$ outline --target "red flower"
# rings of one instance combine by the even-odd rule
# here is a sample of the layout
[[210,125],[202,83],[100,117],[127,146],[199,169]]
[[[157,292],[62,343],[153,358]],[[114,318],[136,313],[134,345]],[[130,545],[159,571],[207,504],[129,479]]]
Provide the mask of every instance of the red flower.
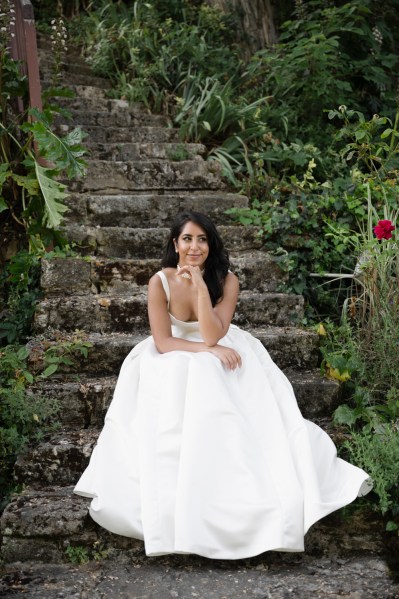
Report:
[[388,239],[392,238],[392,232],[395,228],[390,220],[380,220],[374,228],[374,232],[377,238],[380,239]]

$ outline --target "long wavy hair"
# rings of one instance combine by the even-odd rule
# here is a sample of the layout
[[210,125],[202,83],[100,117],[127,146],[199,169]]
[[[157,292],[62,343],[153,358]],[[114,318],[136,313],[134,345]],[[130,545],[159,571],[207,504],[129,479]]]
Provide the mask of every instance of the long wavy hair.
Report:
[[162,267],[177,267],[179,256],[175,249],[174,240],[177,240],[187,222],[193,222],[204,230],[206,234],[209,248],[209,254],[205,262],[204,280],[207,285],[213,307],[223,298],[223,292],[224,282],[230,267],[230,262],[227,250],[225,249],[224,244],[215,226],[209,217],[201,213],[193,211],[184,211],[177,215],[172,225],[162,261]]

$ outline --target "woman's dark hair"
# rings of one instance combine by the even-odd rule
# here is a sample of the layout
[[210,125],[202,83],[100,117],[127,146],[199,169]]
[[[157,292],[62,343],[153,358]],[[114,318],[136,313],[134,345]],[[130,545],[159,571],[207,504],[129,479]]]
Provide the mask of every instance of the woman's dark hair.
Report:
[[178,239],[186,223],[193,222],[204,230],[206,234],[209,248],[209,254],[205,263],[205,267],[204,280],[207,286],[213,306],[217,304],[223,296],[223,287],[230,265],[228,253],[220,236],[215,226],[209,217],[201,213],[192,211],[184,211],[176,216],[171,228],[170,234],[162,261],[162,267],[171,267],[176,268],[178,261],[178,254],[175,249],[174,240]]

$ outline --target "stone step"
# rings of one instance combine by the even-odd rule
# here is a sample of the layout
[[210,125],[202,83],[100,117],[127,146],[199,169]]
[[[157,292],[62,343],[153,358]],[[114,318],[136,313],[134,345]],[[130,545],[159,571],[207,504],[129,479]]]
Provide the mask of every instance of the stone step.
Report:
[[[95,76],[91,67],[82,56],[75,54],[72,60],[67,58],[69,56],[63,56],[58,67],[60,74],[64,80],[67,79],[69,80],[69,76],[76,74],[90,76]],[[53,72],[55,64],[53,55],[49,52],[43,49],[39,49],[38,52],[40,75],[44,78]]]
[[[271,327],[246,327],[247,330],[260,340],[278,366],[285,371],[303,371],[317,367],[319,358],[319,338],[313,331],[305,330],[294,327]],[[73,368],[63,367],[59,371],[69,376],[73,372],[77,372],[76,376],[102,377],[117,374],[125,357],[133,347],[149,335],[148,329],[141,332],[118,333],[114,332],[106,334],[96,333],[88,333],[81,338],[90,343],[89,358],[85,359],[79,355],[74,357],[76,364]],[[30,343],[32,347],[38,346],[40,352],[42,345],[42,340],[33,338]],[[68,336],[65,332],[63,336],[68,342]],[[49,338],[48,343],[54,343]]]
[[224,213],[227,209],[245,207],[249,204],[247,198],[243,195],[219,191],[187,192],[178,191],[172,194],[151,193],[116,195],[90,194],[72,194],[66,198],[65,203],[69,209],[66,215],[68,222],[76,222],[81,225],[131,227],[143,226],[152,227],[162,227],[170,225],[177,213],[186,210],[198,211],[208,215],[216,225],[228,223],[232,219]]
[[[36,384],[30,391],[31,395],[53,398],[59,402],[60,412],[57,418],[62,426],[78,430],[87,427],[102,428],[105,415],[111,401],[117,379],[116,375],[104,376],[100,374],[97,378],[86,378],[83,373],[78,380],[72,375],[58,375],[57,379]],[[321,377],[317,369],[297,371],[291,367],[283,369],[293,386],[298,403],[304,417],[311,419],[328,418],[339,402],[339,387],[336,382]],[[118,365],[119,368],[123,357]],[[21,459],[26,460],[23,455]]]
[[[104,90],[112,88],[112,83],[109,79],[84,72],[82,73],[78,68],[77,72],[69,71],[66,73],[61,73],[58,81],[56,85],[70,88],[72,86],[85,86],[97,87]],[[53,74],[52,69],[40,69],[40,76],[42,87],[45,89],[53,86]]]
[[54,435],[48,440],[42,442],[20,454],[16,462],[14,470],[14,477],[17,484],[30,484],[34,489],[54,485],[67,485],[76,483],[80,475],[87,466],[94,446],[99,435],[99,429],[83,429],[78,431],[63,431]]
[[[70,223],[66,223],[62,230],[68,241],[80,244],[74,249],[82,255],[93,255],[111,258],[136,258],[149,259],[156,258],[160,260],[163,254],[165,245],[169,235],[169,228],[155,227],[141,228],[119,227],[92,227]],[[222,239],[226,240],[226,246],[230,253],[251,251],[262,247],[262,241],[259,235],[259,228],[250,226],[238,226],[223,225],[217,227]],[[140,223],[142,227],[146,223]]]
[[114,162],[119,161],[131,161],[155,159],[156,160],[167,160],[173,162],[179,162],[183,160],[191,160],[206,153],[206,149],[204,145],[195,143],[183,143],[179,142],[165,143],[144,143],[85,143],[90,159],[107,160]]
[[[90,500],[73,494],[73,487],[54,486],[37,491],[28,487],[24,489],[20,496],[13,499],[5,509],[1,522],[3,535],[2,554],[5,563],[33,561],[38,562],[62,562],[68,560],[66,550],[69,545],[88,548],[93,551],[100,545],[103,551],[119,550],[131,558],[136,555],[141,555],[148,563],[148,558],[144,558],[142,541],[114,535],[102,529],[93,522],[88,514],[88,507]],[[312,527],[305,538],[306,556],[323,557],[336,560],[357,554],[377,556],[385,554],[386,549],[383,519],[370,509],[354,510],[350,518],[344,516],[341,510],[323,519]],[[280,565],[284,556],[280,553],[271,552],[266,554],[271,561],[276,560]],[[296,561],[301,559],[301,554],[297,554]],[[394,599],[395,595],[389,595],[389,599]],[[367,598],[371,599],[371,595],[367,594]],[[199,558],[195,557],[197,563]]]
[[179,142],[179,136],[178,129],[153,126],[145,126],[141,125],[136,127],[119,127],[113,126],[105,129],[100,126],[88,126],[84,121],[80,123],[70,124],[60,124],[53,128],[57,134],[63,134],[67,133],[76,127],[80,127],[87,135],[86,139],[93,143],[164,143]]
[[[147,284],[151,276],[161,268],[159,259],[137,260],[133,259],[67,258],[55,258],[50,260],[42,260],[41,287],[46,298],[53,296],[86,295],[123,293],[130,294],[133,289]],[[241,290],[254,289],[261,291],[276,291],[281,284],[285,281],[287,276],[268,253],[254,251],[231,257],[232,271],[239,276]]]
[[221,182],[221,165],[214,160],[204,161],[199,155],[192,160],[186,160],[175,162],[168,160],[160,160],[118,161],[112,162],[100,160],[87,160],[88,167],[86,177],[71,182],[67,180],[63,181],[73,193],[92,192],[104,194],[117,194],[142,191],[165,190],[222,190],[227,186]]
[[138,111],[133,108],[131,110],[125,102],[123,108],[111,112],[109,111],[104,112],[98,111],[77,110],[68,108],[69,115],[67,119],[61,115],[57,116],[54,120],[54,127],[64,124],[75,126],[81,125],[85,131],[87,127],[111,127],[130,128],[146,126],[161,127],[166,127],[170,126],[170,120],[164,116]]
[[[32,488],[38,488],[54,485],[67,485],[76,483],[79,477],[88,464],[93,448],[97,441],[103,422],[100,422],[100,427],[72,430],[65,429],[53,435],[48,439],[26,449],[23,453],[19,455],[14,468],[14,480],[19,485],[28,485]],[[301,407],[304,417],[310,418],[317,421],[317,417],[314,413],[314,409],[321,411],[321,401],[325,412],[332,408],[327,404],[324,392],[335,388],[323,384],[318,374],[311,372],[305,375],[297,372],[296,385],[299,391],[297,400],[304,404]],[[314,393],[305,399],[304,395],[309,388],[309,378],[318,383],[316,398]],[[335,443],[343,437],[340,431],[335,437],[333,428],[330,432]],[[97,413],[101,414],[101,410],[97,408]]]
[[151,111],[141,103],[130,103],[125,100],[108,97],[105,91],[101,95],[101,90],[95,87],[83,86],[72,86],[71,90],[75,95],[72,97],[60,97],[57,102],[61,106],[69,110],[77,110],[82,112],[82,117],[86,111],[91,112],[105,112],[114,113],[126,110],[132,111],[137,117],[141,114],[146,115],[151,114]]
[[[147,307],[147,295],[144,289],[139,288],[133,289],[127,294],[111,295],[107,294],[87,295],[45,298],[37,303],[34,326],[36,332],[44,332],[48,327],[64,331],[73,331],[77,329],[89,332],[126,332],[147,330],[148,326]],[[265,292],[255,292],[247,290],[241,292],[233,322],[239,325],[265,325],[282,327],[292,325],[304,317],[304,297],[285,293]]]
[[[107,94],[109,93],[107,89],[100,88],[96,86],[71,84],[67,86],[68,92],[71,92],[72,97],[65,97],[61,96],[57,97],[57,104],[67,107],[71,102],[73,103],[75,99],[81,101],[84,108],[85,102],[90,103],[94,110],[97,101],[99,105],[104,107],[103,110],[106,111],[108,110],[107,106],[109,101],[121,102],[121,100],[113,100],[109,98]],[[139,104],[132,107],[140,108]],[[46,81],[41,84],[46,87]]]

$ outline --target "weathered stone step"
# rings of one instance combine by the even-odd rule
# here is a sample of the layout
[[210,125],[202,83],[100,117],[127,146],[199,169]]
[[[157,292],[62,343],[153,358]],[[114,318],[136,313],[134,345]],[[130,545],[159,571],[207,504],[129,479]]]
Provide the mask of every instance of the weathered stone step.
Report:
[[[100,421],[100,426],[77,430],[73,431],[66,429],[53,435],[47,440],[34,445],[18,456],[14,469],[14,479],[17,484],[28,485],[33,488],[39,488],[52,485],[67,485],[76,483],[79,477],[88,464],[94,446],[97,441],[103,423]],[[296,385],[299,390],[298,400],[305,405],[300,406],[304,416],[317,421],[317,414],[313,413],[316,409],[320,413],[322,406],[324,410],[324,417],[327,410],[331,409],[331,405],[327,405],[325,391],[335,391],[335,387],[321,384],[320,376],[311,371],[304,376],[302,372],[296,374]],[[307,398],[303,397],[305,391],[311,388],[309,384],[309,378],[317,388],[318,393],[309,394]],[[332,438],[336,442],[332,428]]]
[[80,123],[68,124],[60,124],[54,128],[55,132],[64,134],[76,127],[80,127],[88,134],[86,139],[93,143],[137,143],[141,142],[146,143],[166,143],[179,141],[179,134],[177,128],[171,128],[151,126],[123,127],[112,126],[105,129],[100,126],[88,126],[84,121]]
[[5,562],[13,562],[18,560],[29,561],[50,561],[59,562],[66,561],[66,549],[69,544],[78,544],[82,546],[92,546],[98,539],[97,527],[88,514],[87,509],[88,503],[86,499],[76,496],[72,492],[72,487],[55,487],[39,491],[26,489],[8,505],[1,519],[2,545],[2,557]]
[[73,484],[86,467],[88,463],[94,446],[97,440],[100,431],[96,429],[84,429],[77,431],[65,431],[57,433],[48,440],[40,443],[23,453],[19,455],[14,470],[15,481],[20,484],[29,484],[34,488],[52,485],[66,485]]
[[175,162],[168,160],[157,160],[119,161],[112,162],[100,160],[87,160],[88,166],[87,176],[82,179],[71,182],[65,181],[71,191],[80,192],[99,192],[103,194],[117,194],[129,192],[161,190],[220,190],[226,187],[221,181],[221,165],[214,160],[204,161],[199,155],[192,160],[186,160]]
[[[57,102],[62,106],[69,106],[70,102],[74,102],[75,99],[81,101],[84,108],[86,102],[91,103],[91,106],[95,107],[97,100],[102,106],[106,107],[108,101],[120,102],[123,100],[113,100],[108,97],[108,90],[94,86],[86,85],[78,85],[72,84],[67,86],[68,91],[72,93],[74,97],[62,97],[64,96],[57,97]],[[140,106],[134,103],[133,107],[141,108]],[[109,108],[104,108],[105,112]]]
[[[140,287],[147,284],[151,276],[160,269],[160,261],[156,259],[140,260],[128,259],[70,258],[56,258],[42,261],[41,287],[46,297],[60,295],[64,297],[70,295],[90,295],[100,293],[123,293],[130,294],[133,288]],[[231,257],[232,269],[239,277],[241,290],[254,289],[261,291],[274,291],[285,281],[287,276],[269,254],[255,251]]]
[[[111,534],[97,526],[88,515],[89,499],[73,495],[73,487],[58,487],[54,486],[38,491],[27,488],[8,505],[2,517],[3,544],[2,549],[4,563],[31,561],[67,562],[66,548],[70,545],[89,548],[93,551],[100,541],[103,550],[118,549],[122,550],[131,557],[138,554],[143,554],[143,542]],[[350,518],[345,518],[341,512],[337,512],[315,524],[306,535],[305,543],[306,554],[320,557],[324,556],[333,559],[343,558],[357,554],[383,555],[385,551],[385,542],[384,523],[381,517],[369,509],[363,509],[351,514]],[[282,557],[280,553],[267,553],[271,561],[276,560],[281,564]],[[395,595],[389,595],[390,599],[394,599]],[[301,560],[301,554],[296,557]]]
[[[70,87],[74,85],[85,86],[83,85],[97,87],[101,89],[111,89],[112,85],[111,81],[109,79],[84,72],[84,73],[78,71],[76,72],[70,71],[62,77],[62,75],[57,85]],[[41,69],[40,77],[42,86],[44,89],[52,86],[52,70]]]
[[141,103],[130,103],[125,100],[108,97],[104,91],[103,94],[98,88],[86,86],[72,86],[71,90],[74,93],[74,97],[60,97],[56,103],[70,110],[77,110],[81,111],[83,116],[85,111],[94,112],[107,112],[112,113],[126,110],[133,111],[137,116],[141,114],[151,114],[151,111]]
[[[128,294],[113,295],[105,294],[46,298],[38,302],[35,314],[35,330],[42,333],[49,327],[59,330],[68,331],[79,330],[91,332],[127,332],[144,330],[148,329],[147,304],[147,296],[144,290],[132,288]],[[263,292],[255,292],[247,290],[241,293],[237,305],[234,322],[240,325],[258,325],[289,326],[303,318],[304,301],[302,296],[283,293]]]
[[[141,228],[119,227],[91,227],[71,223],[67,223],[62,229],[69,242],[75,242],[80,245],[74,249],[83,255],[87,254],[112,258],[157,258],[159,261],[163,254],[165,245],[169,235],[169,228],[155,227]],[[232,253],[255,250],[262,248],[262,241],[259,235],[259,228],[250,226],[227,226],[218,226],[219,233],[226,242],[227,249]],[[146,223],[140,223],[141,227]]]
[[[58,68],[63,79],[69,79],[69,76],[77,73],[81,75],[93,76],[94,74],[91,67],[82,56],[75,54],[71,60],[68,56],[62,57]],[[52,73],[54,68],[54,59],[50,52],[43,49],[39,49],[38,52],[40,76],[44,79],[47,75]]]
[[134,109],[129,109],[128,105],[123,107],[125,108],[111,112],[90,111],[76,110],[68,108],[69,115],[67,119],[60,115],[54,121],[54,127],[64,123],[75,126],[81,123],[85,130],[87,126],[108,127],[112,127],[131,128],[140,126],[168,127],[170,120],[162,115],[140,112]]
[[160,160],[168,160],[174,162],[179,162],[183,160],[191,160],[206,153],[206,149],[204,145],[195,143],[182,143],[178,142],[166,143],[146,143],[100,143],[94,144],[85,142],[85,146],[91,159],[105,160],[114,161],[132,161],[153,159]]
[[[318,336],[312,331],[300,329],[293,327],[281,327],[272,326],[259,328],[247,327],[245,328],[261,341],[279,367],[285,370],[291,370],[299,369],[301,372],[317,366],[319,358],[318,348],[319,344]],[[88,360],[78,356],[78,364],[75,370],[79,377],[88,375],[94,377],[102,377],[117,374],[124,359],[131,349],[149,334],[148,329],[141,332],[119,333],[114,332],[106,334],[96,333],[88,333],[83,339],[91,344]],[[67,374],[71,372],[71,368],[65,367],[59,371]],[[34,338],[31,343],[35,345]],[[39,347],[41,342],[38,340]],[[96,389],[101,392],[100,388]]]
[[169,226],[177,213],[186,210],[193,210],[207,214],[216,225],[228,223],[231,218],[225,214],[226,209],[233,208],[247,207],[248,199],[243,195],[219,191],[187,192],[178,191],[172,194],[151,193],[115,195],[91,194],[74,194],[67,197],[64,203],[70,208],[66,215],[68,222],[75,221],[81,225],[131,227],[158,227]]
[[[60,406],[60,412],[57,418],[64,427],[79,429],[90,427],[99,428],[103,427],[104,417],[112,398],[117,378],[117,375],[99,376],[95,378],[87,378],[83,375],[78,381],[73,375],[66,375],[58,380],[45,381],[32,388],[29,393],[57,399]],[[290,366],[285,372],[293,386],[299,406],[304,417],[311,419],[329,417],[339,402],[339,385],[335,382],[321,377],[317,369],[296,371]]]

